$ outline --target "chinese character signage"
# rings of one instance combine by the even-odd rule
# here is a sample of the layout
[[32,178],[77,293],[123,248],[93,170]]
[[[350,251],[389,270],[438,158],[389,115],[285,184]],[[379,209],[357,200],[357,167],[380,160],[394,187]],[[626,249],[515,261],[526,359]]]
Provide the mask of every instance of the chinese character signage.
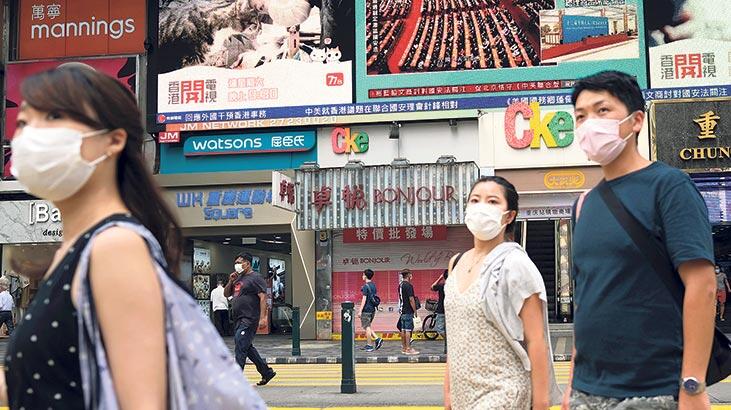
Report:
[[637,0],[609,1],[575,1],[555,0],[500,2],[490,0],[401,2],[386,0],[354,0],[356,4],[356,74],[357,102],[365,102],[477,95],[492,95],[518,92],[532,94],[570,88],[573,80],[606,69],[619,69],[637,76],[640,84],[647,86],[644,51],[643,3]]
[[[20,91],[20,86],[25,79],[35,74],[55,68],[68,61],[45,61],[43,62],[34,62],[12,63],[6,66],[7,83],[6,88],[6,106],[5,139],[12,140],[16,127],[16,119],[22,99]],[[88,59],[73,60],[89,65],[95,69],[113,77],[127,86],[133,91],[136,91],[137,58],[133,57],[122,57],[120,58]],[[5,162],[4,177],[11,177],[9,158]]]
[[710,99],[694,101],[666,101],[653,103],[650,113],[652,128],[653,156],[658,159],[678,168],[698,172],[724,170],[731,170],[731,99]]
[[204,191],[189,191],[176,193],[176,204],[177,208],[199,208],[204,216],[205,220],[217,221],[222,220],[237,220],[242,221],[254,218],[254,207],[272,203],[272,190],[263,189],[228,189]]
[[296,170],[297,190],[298,224],[300,230],[312,230],[381,227],[404,227],[438,225],[458,225],[463,223],[463,214],[471,184],[479,177],[479,168],[472,162],[449,164],[419,164],[402,167],[374,166],[352,169],[338,168]]
[[296,204],[295,184],[294,180],[281,172],[273,171],[272,174],[272,205],[279,208],[294,212],[296,209],[295,202]]
[[437,241],[442,241],[447,239],[447,226],[413,226],[410,227],[372,228],[345,229],[343,232],[343,243],[349,243],[400,242]]
[[[648,43],[651,84],[652,88],[664,88],[684,86],[724,85],[731,83],[731,41],[726,32],[731,13],[730,5],[711,1],[685,2],[674,1],[658,7],[668,8],[662,13],[657,13],[648,17]],[[672,18],[678,15],[689,15],[689,20]]]
[[89,56],[96,56],[120,54],[138,54],[144,52],[144,44],[146,33],[146,2],[142,0],[19,0],[20,17],[18,27],[18,38],[19,60]]
[[[160,68],[158,83],[158,112],[167,117],[180,113],[189,115],[187,122],[203,123],[232,120],[266,119],[267,108],[323,104],[352,103],[352,61],[354,53],[353,23],[353,6],[344,1],[325,0],[267,1],[252,2],[240,1],[215,2],[192,0],[159,0],[159,46],[154,55]],[[257,108],[256,117],[244,118],[240,115],[228,118],[225,109]]]
[[206,136],[195,136],[186,138],[184,145],[184,156],[191,156],[229,155],[242,154],[302,152],[312,150],[316,143],[316,136],[315,131],[289,131],[277,133],[243,134],[237,134]]

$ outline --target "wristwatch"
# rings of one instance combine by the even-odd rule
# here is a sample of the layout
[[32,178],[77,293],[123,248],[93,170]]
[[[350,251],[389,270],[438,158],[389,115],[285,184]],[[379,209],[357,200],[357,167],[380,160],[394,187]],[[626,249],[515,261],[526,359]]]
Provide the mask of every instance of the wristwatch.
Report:
[[692,396],[697,395],[705,391],[706,387],[706,383],[700,381],[694,377],[685,377],[680,380],[680,388],[688,394]]

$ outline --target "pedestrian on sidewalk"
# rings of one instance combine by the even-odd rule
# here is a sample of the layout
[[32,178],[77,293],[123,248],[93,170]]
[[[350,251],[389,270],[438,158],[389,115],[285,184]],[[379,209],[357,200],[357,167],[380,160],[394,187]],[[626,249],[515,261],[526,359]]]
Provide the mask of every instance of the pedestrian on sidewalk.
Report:
[[228,299],[224,294],[224,281],[221,279],[217,279],[217,286],[211,293],[210,298],[212,303],[214,324],[219,333],[222,337],[229,336],[229,308]]
[[417,355],[420,353],[411,347],[411,337],[414,330],[414,320],[418,315],[418,308],[413,286],[411,283],[413,276],[411,270],[405,269],[400,272],[402,280],[399,286],[399,310],[400,316],[397,325],[397,329],[399,330],[402,344],[402,353],[408,355]]
[[272,369],[260,355],[253,343],[258,328],[267,328],[267,285],[263,278],[253,270],[252,265],[253,258],[251,254],[238,254],[234,261],[234,272],[230,274],[228,282],[224,289],[224,297],[233,296],[232,302],[235,327],[234,339],[235,343],[235,358],[240,367],[244,369],[247,357],[253,362],[262,378],[256,385],[262,386],[267,384],[276,376],[276,372]]
[[[217,401],[206,404],[209,410],[244,408],[251,410],[266,407],[245,379],[210,321],[202,317],[197,303],[176,278],[182,249],[180,230],[170,206],[149,172],[142,153],[145,131],[135,97],[126,84],[81,63],[68,63],[25,79],[21,87],[23,101],[18,112],[16,133],[12,141],[13,159],[12,172],[27,193],[51,202],[60,210],[64,238],[30,305],[11,338],[4,359],[4,372],[0,372],[0,406],[9,405],[10,409],[186,409],[198,406],[194,401],[209,394]],[[205,340],[207,349],[190,349],[195,340]],[[227,385],[201,383],[222,376]]]
[[[574,211],[573,260],[573,277],[575,281],[575,297],[573,373],[563,400],[563,409],[710,409],[709,397],[705,389],[706,374],[713,340],[716,290],[713,239],[706,205],[696,186],[686,173],[659,162],[652,162],[644,158],[638,150],[638,139],[645,120],[645,101],[635,77],[616,71],[605,71],[577,81],[573,93],[578,142],[589,158],[600,164],[604,177],[600,184],[579,199]],[[682,282],[685,290],[681,309],[669,286],[670,280]],[[666,264],[662,271],[657,261]]]
[[447,354],[447,345],[446,324],[444,304],[445,295],[444,286],[450,270],[445,269],[442,275],[432,284],[431,289],[438,293],[438,299],[435,311],[435,331],[444,338],[444,353]]
[[474,247],[463,254],[455,255],[450,262],[450,272],[445,284],[445,306],[447,330],[450,340],[448,347],[448,362],[445,380],[445,408],[456,410],[503,409],[520,410],[547,410],[550,404],[560,402],[561,396],[553,373],[552,354],[548,332],[547,295],[542,276],[523,248],[510,240],[515,229],[519,196],[514,186],[502,177],[482,177],[472,186],[465,214],[465,222],[474,237]]
[[15,306],[14,301],[9,291],[10,282],[6,275],[5,276],[0,277],[0,326],[5,325],[7,329],[7,336],[10,336],[14,332],[13,310]]
[[[363,274],[362,278],[365,283],[361,289],[361,292],[363,296],[359,311],[357,316],[361,319],[361,323],[366,335],[366,344],[364,348],[365,352],[372,352],[381,348],[383,344],[383,340],[372,329],[372,325],[378,305],[380,305],[380,299],[377,294],[377,290],[376,285],[372,281],[375,273],[370,269],[366,269]],[[375,340],[375,346],[373,343]]]
[[731,292],[731,288],[729,285],[728,279],[725,273],[719,266],[715,267],[717,286],[717,293],[718,309],[717,309],[720,321],[725,321],[725,308],[727,297],[727,292]]

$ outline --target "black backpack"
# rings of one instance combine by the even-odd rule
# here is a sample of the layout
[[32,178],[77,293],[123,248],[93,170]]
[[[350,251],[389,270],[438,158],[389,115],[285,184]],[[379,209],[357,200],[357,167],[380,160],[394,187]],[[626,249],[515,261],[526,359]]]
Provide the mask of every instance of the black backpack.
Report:
[[376,285],[372,286],[374,287],[368,286],[370,300],[372,305],[376,308],[381,304],[381,300],[379,296],[377,295],[375,289],[374,291],[375,286]]

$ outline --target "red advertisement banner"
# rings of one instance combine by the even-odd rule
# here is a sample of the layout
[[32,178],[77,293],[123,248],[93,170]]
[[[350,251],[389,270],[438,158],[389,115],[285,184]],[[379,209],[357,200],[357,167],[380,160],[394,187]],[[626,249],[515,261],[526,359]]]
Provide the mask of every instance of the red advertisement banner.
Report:
[[[64,61],[54,61],[8,64],[6,68],[7,83],[6,94],[6,112],[5,137],[9,142],[13,138],[16,127],[16,120],[22,100],[20,89],[22,82],[28,77],[57,67],[61,65],[72,61],[81,62],[90,66],[117,79],[128,86],[134,92],[136,88],[136,57],[122,57],[120,58],[94,59],[87,59]],[[4,152],[5,158],[3,176],[10,177],[10,149]]]
[[381,228],[369,228],[347,229],[343,230],[343,243],[371,243],[394,242],[440,241],[447,239],[447,226],[420,226],[418,227],[403,227]]

